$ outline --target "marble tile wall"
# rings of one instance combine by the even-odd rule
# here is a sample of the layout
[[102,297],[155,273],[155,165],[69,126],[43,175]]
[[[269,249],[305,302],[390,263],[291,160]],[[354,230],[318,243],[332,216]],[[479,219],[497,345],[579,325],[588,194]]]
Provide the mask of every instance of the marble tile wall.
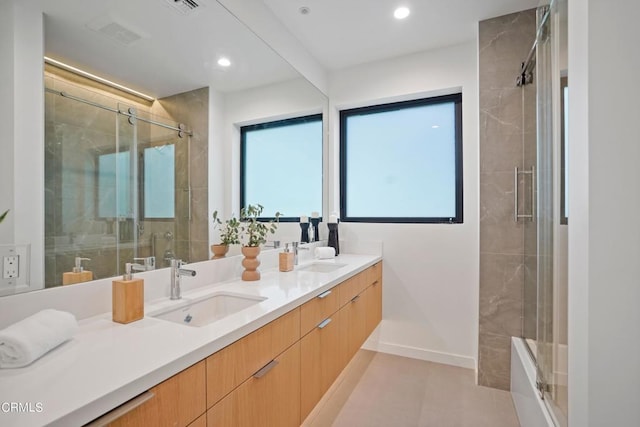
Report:
[[[208,227],[208,142],[209,125],[208,120],[209,88],[203,88],[161,99],[154,106],[154,112],[163,109],[174,121],[187,124],[193,133],[190,143],[190,154],[188,162],[191,173],[191,201],[188,200],[188,189],[186,180],[177,179],[176,198],[176,203],[186,204],[191,202],[191,219],[186,216],[178,217],[176,244],[179,252],[185,252],[184,259],[192,261],[201,261],[209,258]],[[182,142],[186,143],[188,139],[184,138]],[[187,147],[183,143],[182,148]]]
[[[534,40],[536,24],[535,10],[529,10],[479,22],[480,173],[480,285],[478,382],[482,385],[508,390],[510,381],[510,336],[521,336],[523,328],[523,286],[525,278],[524,256],[525,252],[524,222],[514,222],[514,167],[528,168],[532,165],[525,164],[524,140],[526,134],[535,129],[524,117],[536,112],[523,107],[523,90],[516,86],[516,78]],[[520,179],[521,194],[525,193],[530,177],[523,175]],[[520,213],[532,207],[526,205],[525,197],[521,197]]]

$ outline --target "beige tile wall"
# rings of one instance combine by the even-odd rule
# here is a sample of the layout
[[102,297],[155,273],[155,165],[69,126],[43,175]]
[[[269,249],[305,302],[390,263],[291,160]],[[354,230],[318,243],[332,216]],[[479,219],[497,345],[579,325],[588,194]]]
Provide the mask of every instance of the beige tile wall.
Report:
[[[524,224],[514,222],[514,167],[529,168],[524,159],[524,138],[526,133],[531,131],[529,122],[523,119],[523,114],[532,114],[523,110],[523,89],[516,87],[516,78],[532,44],[535,36],[535,9],[479,22],[480,167],[480,282],[478,383],[482,385],[508,390],[510,379],[510,336],[521,336],[523,327],[524,243]],[[523,202],[521,209],[530,209]],[[526,185],[524,176],[521,189]]]

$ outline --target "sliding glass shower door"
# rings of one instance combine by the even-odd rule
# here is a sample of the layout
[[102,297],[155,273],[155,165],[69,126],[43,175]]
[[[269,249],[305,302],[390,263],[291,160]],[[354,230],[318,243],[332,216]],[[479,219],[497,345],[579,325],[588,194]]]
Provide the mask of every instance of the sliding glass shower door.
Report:
[[73,272],[76,258],[89,258],[83,264],[84,269],[92,272],[93,280],[123,274],[126,263],[146,264],[148,269],[166,267],[171,258],[189,259],[190,184],[189,179],[189,135],[183,126],[151,113],[151,105],[146,111],[108,96],[52,78],[46,78],[47,92],[45,99],[45,172],[46,176],[45,223],[46,287],[63,285],[63,274]]
[[531,213],[530,221],[524,223],[524,261],[525,269],[523,289],[523,336],[534,357],[537,370],[536,382],[539,392],[556,424],[561,427],[568,424],[567,397],[567,276],[567,251],[566,242],[567,226],[562,209],[564,169],[562,165],[562,137],[566,120],[562,118],[561,81],[566,81],[566,60],[561,59],[564,51],[560,44],[566,41],[561,32],[566,31],[566,12],[566,1],[553,1],[549,7],[540,7],[537,12],[538,27],[531,61],[523,70],[522,84],[523,114],[523,157],[526,171],[532,178],[527,182],[527,176],[521,177],[521,185],[527,195],[531,195],[532,210],[525,209],[527,201],[522,201],[524,210]]

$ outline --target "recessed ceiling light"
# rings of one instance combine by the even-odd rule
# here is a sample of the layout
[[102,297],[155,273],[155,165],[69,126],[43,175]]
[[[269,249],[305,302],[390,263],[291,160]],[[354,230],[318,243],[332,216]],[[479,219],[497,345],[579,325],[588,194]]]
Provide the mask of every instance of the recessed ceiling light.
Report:
[[406,7],[398,7],[394,12],[394,17],[397,19],[403,19],[407,18],[410,14],[410,10]]
[[437,125],[432,125],[433,130],[434,129],[437,129],[441,126]]
[[299,13],[303,15],[307,15],[310,14],[311,11],[309,7],[305,6],[303,6],[299,8]]
[[231,65],[231,61],[227,58],[225,57],[221,57],[217,62],[219,66],[224,67],[228,67]]

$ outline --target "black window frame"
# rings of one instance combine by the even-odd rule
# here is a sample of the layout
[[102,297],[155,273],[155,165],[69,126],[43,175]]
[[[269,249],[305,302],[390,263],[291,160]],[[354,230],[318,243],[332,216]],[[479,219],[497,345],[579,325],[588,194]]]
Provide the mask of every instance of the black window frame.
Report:
[[[447,95],[381,104],[349,109],[340,110],[340,166],[340,220],[344,222],[383,223],[420,223],[449,224],[463,224],[463,156],[462,125],[462,93],[456,93]],[[347,216],[347,142],[346,138],[347,132],[347,122],[349,117],[401,110],[407,108],[447,103],[454,102],[455,110],[455,191],[456,204],[455,209],[456,213],[454,217],[353,217]]]
[[[245,189],[246,181],[246,135],[247,131],[261,130],[279,127],[283,127],[300,123],[307,123],[313,121],[319,121],[324,129],[323,116],[321,113],[307,115],[248,125],[240,126],[240,207],[246,207],[246,193]],[[299,222],[300,217],[282,216],[277,220],[280,222]],[[275,217],[261,216],[257,220],[263,222],[275,220]],[[324,162],[321,157],[321,175],[320,179],[323,180],[324,166]],[[321,195],[321,208],[323,205],[323,201],[324,194]],[[324,135],[322,135],[322,142],[324,139]],[[324,187],[324,180],[321,185]],[[319,219],[322,220],[322,215]]]

